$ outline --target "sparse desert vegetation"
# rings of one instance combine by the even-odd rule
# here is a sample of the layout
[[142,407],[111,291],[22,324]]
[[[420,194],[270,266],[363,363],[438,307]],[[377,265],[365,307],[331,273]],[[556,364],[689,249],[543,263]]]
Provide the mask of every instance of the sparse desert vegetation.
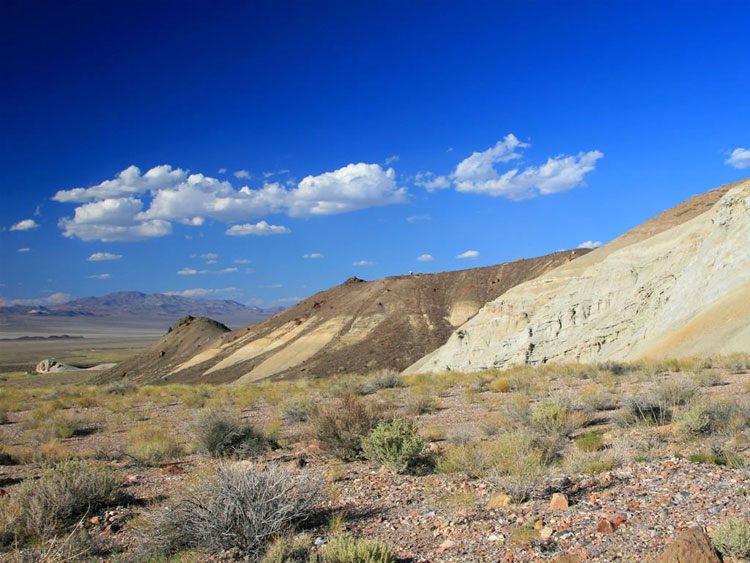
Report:
[[[581,550],[605,561],[616,548],[596,526],[603,510],[612,505],[612,528],[651,526],[633,545],[634,554],[660,550],[678,527],[706,526],[716,547],[725,557],[746,558],[750,453],[750,375],[747,358],[736,357],[632,364],[527,367],[470,374],[451,372],[402,377],[389,373],[238,385],[70,385],[60,376],[57,384],[40,388],[6,381],[0,389],[0,473],[3,557],[93,557],[116,560],[202,560],[209,555],[241,556],[260,561],[450,561],[471,556],[486,562],[511,554],[515,560],[532,561]],[[548,508],[554,492],[563,494],[570,505],[561,512]],[[623,491],[638,486],[644,502],[632,502]],[[721,510],[697,510],[691,502],[720,503]],[[673,499],[657,514],[651,512],[664,494]],[[430,409],[413,407],[429,397]],[[662,474],[670,475],[669,483],[659,484]]]

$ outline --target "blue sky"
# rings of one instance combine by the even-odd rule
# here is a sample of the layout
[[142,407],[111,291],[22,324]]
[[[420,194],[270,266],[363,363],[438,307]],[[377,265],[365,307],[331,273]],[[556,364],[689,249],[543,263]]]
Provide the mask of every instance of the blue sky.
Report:
[[263,306],[284,305],[355,276],[365,278],[482,266],[608,240],[694,194],[750,176],[750,62],[747,43],[750,4],[744,2],[189,2],[3,3],[0,12],[2,62],[1,105],[0,302],[51,303],[73,297],[133,290],[228,298]]

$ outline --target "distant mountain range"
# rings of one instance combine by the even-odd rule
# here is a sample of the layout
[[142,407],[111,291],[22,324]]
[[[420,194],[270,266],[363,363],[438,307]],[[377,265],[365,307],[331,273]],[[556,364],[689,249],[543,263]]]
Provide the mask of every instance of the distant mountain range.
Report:
[[39,317],[133,317],[151,319],[165,318],[175,320],[186,315],[199,316],[207,316],[220,319],[227,317],[245,319],[247,323],[254,323],[270,317],[284,309],[280,307],[265,308],[249,307],[233,300],[228,300],[193,298],[159,293],[149,294],[136,291],[122,291],[98,297],[85,297],[58,305],[42,306],[23,306],[19,305],[0,307],[0,315],[5,316],[17,315]]

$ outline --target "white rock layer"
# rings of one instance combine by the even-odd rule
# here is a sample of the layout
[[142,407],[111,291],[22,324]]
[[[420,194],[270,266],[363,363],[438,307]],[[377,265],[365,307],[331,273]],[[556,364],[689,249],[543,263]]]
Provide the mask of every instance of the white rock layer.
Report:
[[454,333],[446,344],[408,368],[406,374],[444,370],[475,371],[493,367],[502,368],[520,364],[536,365],[548,362],[598,362],[612,360],[627,361],[645,357],[679,357],[750,351],[750,179],[734,185],[708,210],[681,224],[669,225],[655,234],[636,229],[580,259],[561,266],[541,277],[517,286],[487,305]]

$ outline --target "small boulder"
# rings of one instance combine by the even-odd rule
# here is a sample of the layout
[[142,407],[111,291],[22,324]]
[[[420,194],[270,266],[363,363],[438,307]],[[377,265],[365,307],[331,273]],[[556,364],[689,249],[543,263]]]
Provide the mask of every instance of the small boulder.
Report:
[[657,563],[721,563],[722,559],[713,547],[709,537],[703,529],[697,527],[686,530],[679,535],[672,544],[667,547],[657,561]]
[[158,471],[160,475],[179,475],[185,472],[183,469],[176,465],[170,465]]
[[601,519],[597,525],[596,531],[602,534],[610,533],[614,533],[615,529],[616,529],[616,525],[611,522],[612,521],[605,519]]
[[550,501],[549,508],[551,510],[555,510],[560,511],[567,510],[569,506],[568,498],[564,494],[560,493],[554,493]]
[[581,563],[581,559],[578,556],[566,554],[558,557],[553,560],[552,563]]

